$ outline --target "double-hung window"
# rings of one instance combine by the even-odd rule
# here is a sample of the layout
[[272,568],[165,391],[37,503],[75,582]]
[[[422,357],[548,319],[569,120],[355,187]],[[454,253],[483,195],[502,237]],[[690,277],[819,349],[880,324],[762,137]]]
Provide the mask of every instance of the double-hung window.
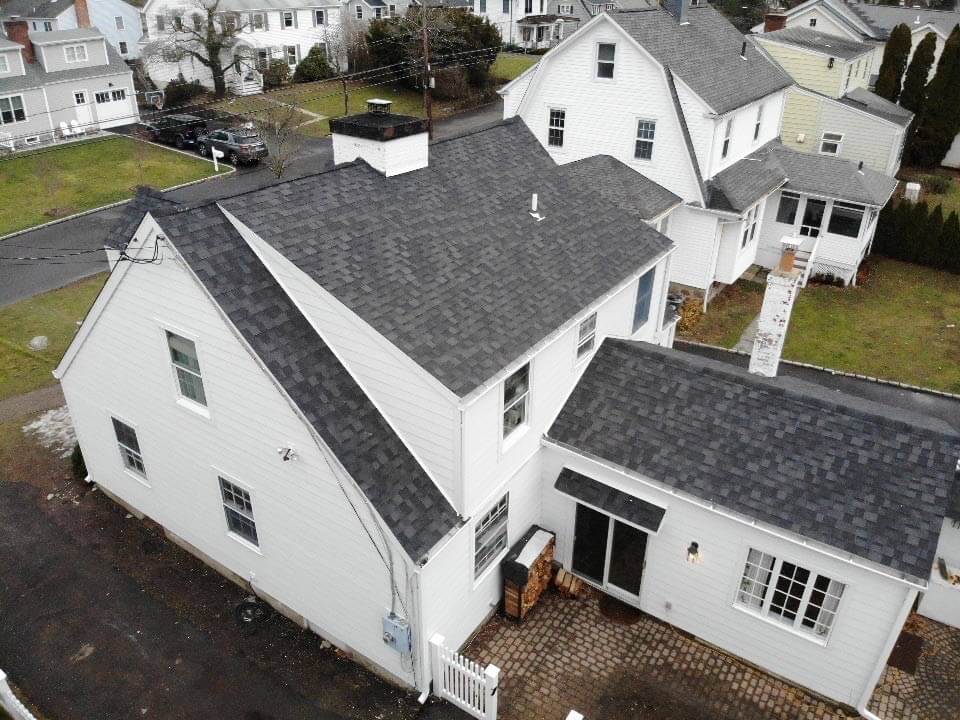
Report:
[[86,105],[86,95],[84,91],[78,91],[74,93],[75,105]]
[[511,0],[502,0],[502,10],[503,14],[509,15],[511,10]]
[[110,102],[110,96],[109,92],[101,91],[103,92],[95,92],[95,100],[97,104],[102,104]]
[[259,545],[250,492],[223,478],[219,477],[220,490],[227,524],[229,531],[257,546]]
[[126,468],[142,476],[146,477],[145,466],[135,429],[113,417],[112,422],[121,457]]
[[250,25],[252,30],[256,31],[265,29],[264,13],[253,13],[250,17]]
[[119,54],[124,55],[128,54],[128,47],[126,41],[118,41],[118,46]]
[[293,28],[295,25],[295,17],[294,12],[290,11],[283,11],[282,14],[282,28]]
[[649,320],[652,297],[653,284],[655,276],[655,267],[645,273],[639,280],[637,293],[635,303],[632,327],[632,332],[635,333],[643,327]]
[[548,134],[548,145],[556,147],[562,147],[564,138],[565,116],[565,109],[551,108],[549,111]]
[[597,313],[595,312],[580,323],[578,334],[577,357],[578,360],[589,354],[594,347],[596,337],[597,317]]
[[13,123],[25,121],[26,119],[22,97],[18,95],[9,97],[0,98],[0,125],[13,124]]
[[524,7],[524,15],[528,15],[532,14],[533,10],[533,0],[525,0]]
[[747,212],[744,219],[744,225],[741,240],[741,249],[746,247],[754,239],[758,222],[758,216],[759,204],[754,204]]
[[75,45],[67,45],[64,47],[65,61],[69,63],[83,62],[87,60],[87,53],[86,46],[82,44]]
[[815,18],[810,18],[808,23],[810,28],[816,27],[817,23],[817,19]]
[[635,158],[639,159],[648,160],[652,159],[656,126],[656,122],[652,120],[646,120],[642,119],[638,120],[636,141],[635,142]]
[[569,16],[573,15],[573,4],[560,4],[558,10],[559,14]]
[[383,8],[379,7],[378,7],[374,9],[376,19],[381,19],[382,17]]
[[606,79],[612,79],[614,76],[616,44],[606,43],[599,43],[597,51],[597,78]]
[[204,22],[204,18],[198,13],[193,13],[192,18],[193,28],[195,32],[201,32]]
[[357,19],[363,19],[363,11],[362,6],[358,3],[356,7],[356,15]]
[[729,152],[732,129],[732,118],[728,118],[725,124],[723,141],[722,145],[721,158],[726,158]]
[[166,26],[166,19],[164,15],[160,14],[155,16],[155,21],[156,27],[158,31],[164,31]]
[[9,64],[6,55],[0,55],[0,73],[5,73],[9,72]]
[[759,138],[762,125],[763,111],[763,105],[758,105],[753,136],[753,140],[757,141]]
[[294,66],[297,64],[298,60],[297,46],[287,46],[285,49],[287,64],[290,66]]
[[820,149],[820,154],[835,155],[839,155],[843,138],[843,134],[839,133],[824,132],[821,140]]
[[508,545],[508,525],[509,493],[507,493],[488,511],[479,520],[475,528],[475,578],[479,577],[484,571]]
[[504,381],[503,400],[503,437],[506,438],[519,427],[526,423],[528,416],[529,390],[529,381],[530,367],[528,362],[512,374]]
[[325,25],[325,21],[326,19],[325,15],[325,11],[319,9],[314,12],[315,25],[320,26]]
[[206,400],[201,371],[194,342],[168,331],[166,334],[171,358],[177,379],[180,393],[186,399],[205,406]]
[[825,640],[835,620],[845,585],[824,575],[818,574],[797,564],[751,548],[741,578],[736,600],[738,605],[789,627]]
[[115,24],[117,30],[124,30],[124,20],[122,16],[115,16]]
[[126,99],[126,89],[119,89],[111,91],[111,95],[112,101],[122,101]]

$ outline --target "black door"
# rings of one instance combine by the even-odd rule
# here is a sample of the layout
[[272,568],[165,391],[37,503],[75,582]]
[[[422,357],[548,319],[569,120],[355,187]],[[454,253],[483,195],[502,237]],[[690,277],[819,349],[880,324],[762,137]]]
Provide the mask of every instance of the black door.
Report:
[[647,534],[633,527],[614,520],[612,544],[607,580],[608,584],[612,585],[633,595],[639,595],[644,562]]
[[606,555],[607,541],[609,525],[609,517],[583,505],[577,504],[576,512],[575,531],[572,566],[574,572],[591,579],[599,584],[603,584]]

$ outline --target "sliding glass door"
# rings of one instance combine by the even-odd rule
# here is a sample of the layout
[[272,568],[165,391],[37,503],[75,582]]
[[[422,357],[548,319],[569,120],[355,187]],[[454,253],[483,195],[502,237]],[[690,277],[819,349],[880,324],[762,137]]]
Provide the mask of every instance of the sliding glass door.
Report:
[[573,572],[616,594],[634,597],[639,596],[645,559],[647,533],[605,514],[578,503],[576,513],[572,568]]

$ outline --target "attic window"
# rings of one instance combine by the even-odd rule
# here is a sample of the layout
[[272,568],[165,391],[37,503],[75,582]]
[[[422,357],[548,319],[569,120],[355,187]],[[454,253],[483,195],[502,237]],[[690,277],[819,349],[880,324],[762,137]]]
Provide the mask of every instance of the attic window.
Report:
[[558,108],[550,108],[549,113],[548,140],[548,145],[556,147],[563,147],[565,120],[565,110]]
[[602,43],[598,44],[597,63],[597,78],[606,79],[611,79],[614,77],[615,55],[615,44]]
[[815,18],[810,18],[809,23],[809,27],[816,27],[817,23],[817,19]]

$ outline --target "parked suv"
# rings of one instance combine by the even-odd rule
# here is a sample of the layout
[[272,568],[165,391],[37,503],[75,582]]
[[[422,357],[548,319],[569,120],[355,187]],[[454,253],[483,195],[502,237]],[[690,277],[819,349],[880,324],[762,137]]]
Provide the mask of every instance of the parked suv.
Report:
[[197,116],[185,114],[174,114],[161,117],[143,124],[150,135],[152,140],[175,145],[179,149],[196,144],[198,136],[205,133],[207,126],[206,121]]
[[228,162],[236,166],[237,164],[256,162],[268,155],[268,149],[255,130],[243,128],[232,128],[224,130],[217,130],[199,137],[197,144],[198,152],[203,156],[209,156],[211,148],[215,148],[223,152]]

